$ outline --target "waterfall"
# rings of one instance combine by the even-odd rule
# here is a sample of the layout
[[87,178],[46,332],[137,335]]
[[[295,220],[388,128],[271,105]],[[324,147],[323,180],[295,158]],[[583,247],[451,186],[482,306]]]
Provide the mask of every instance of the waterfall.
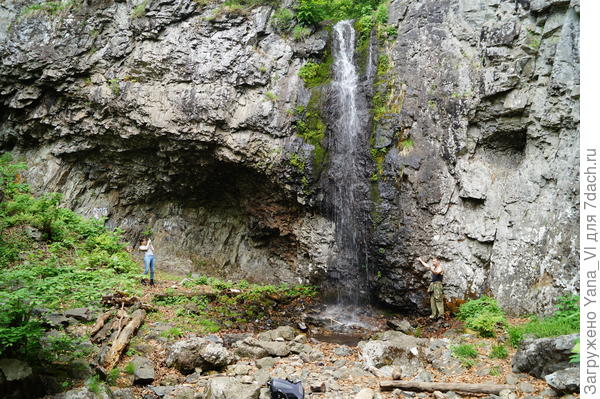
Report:
[[330,160],[326,192],[336,228],[336,253],[329,266],[329,282],[338,302],[357,304],[360,298],[366,296],[367,278],[367,223],[368,185],[368,115],[365,97],[359,87],[359,77],[354,63],[355,33],[351,21],[341,21],[334,26],[333,53],[334,57],[332,91],[329,150]]

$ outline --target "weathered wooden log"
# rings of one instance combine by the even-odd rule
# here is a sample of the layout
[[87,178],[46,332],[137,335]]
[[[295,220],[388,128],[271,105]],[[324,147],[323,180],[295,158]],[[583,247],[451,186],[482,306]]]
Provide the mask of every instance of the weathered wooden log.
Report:
[[103,305],[108,306],[131,306],[135,304],[140,302],[140,299],[134,296],[133,297],[128,294],[121,291],[117,291],[114,293],[103,296],[101,301]]
[[112,310],[104,313],[100,315],[97,319],[90,332],[90,336],[93,338],[94,335],[100,331],[105,324],[108,319],[112,316],[113,312]]
[[166,298],[175,297],[180,297],[191,298],[199,296],[205,296],[212,299],[219,295],[220,291],[208,285],[200,285],[190,289],[186,289],[180,288],[172,291],[159,293],[155,295],[155,299],[162,300]]
[[501,391],[506,389],[513,390],[517,389],[514,385],[496,384],[479,384],[457,383],[425,382],[405,381],[380,381],[380,389],[383,391],[390,391],[397,389],[412,391],[426,391],[430,392],[439,391],[456,391],[474,393],[478,393],[497,394]]
[[129,343],[134,334],[144,321],[146,313],[143,309],[137,309],[132,315],[131,319],[114,340],[110,349],[104,359],[104,367],[109,370],[115,367],[119,360],[122,353]]

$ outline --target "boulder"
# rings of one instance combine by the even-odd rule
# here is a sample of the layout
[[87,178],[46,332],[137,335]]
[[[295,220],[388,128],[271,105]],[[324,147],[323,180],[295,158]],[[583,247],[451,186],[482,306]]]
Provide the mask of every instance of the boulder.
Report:
[[139,356],[135,356],[132,360],[134,367],[134,384],[141,385],[147,385],[151,384],[154,380],[155,376],[155,372],[153,363],[147,358]]
[[387,322],[387,326],[392,329],[398,331],[402,332],[406,334],[410,333],[413,329],[413,328],[410,323],[406,320],[388,320]]
[[361,351],[360,355],[367,368],[373,367],[378,368],[388,365],[400,365],[405,371],[405,375],[416,374],[424,368],[424,350],[430,340],[413,337],[397,331],[387,331],[381,335],[379,339],[367,341],[361,341],[358,345]]
[[271,340],[274,341],[282,338],[286,341],[291,341],[296,337],[295,331],[292,327],[288,326],[281,326],[274,330],[266,331],[259,334],[258,339],[263,341],[267,341]]
[[261,386],[257,384],[245,384],[234,378],[226,377],[217,377],[210,380],[204,399],[259,399],[260,391]]
[[95,312],[89,308],[76,308],[70,309],[65,311],[64,314],[66,317],[70,317],[75,319],[79,321],[87,322],[94,321],[97,316]]
[[174,389],[164,395],[164,399],[194,399],[195,395],[193,388],[188,386],[175,386]]
[[268,356],[276,356],[280,357],[289,355],[291,351],[290,345],[288,343],[279,341],[267,341],[259,340],[249,337],[241,341],[237,342],[233,344],[235,354],[241,357],[247,357],[257,359]]
[[113,399],[112,391],[108,390],[100,389],[98,393],[92,392],[88,387],[81,388],[72,390],[53,396],[52,399]]
[[174,367],[185,374],[191,374],[197,366],[205,370],[216,370],[221,369],[233,362],[233,357],[231,353],[220,344],[201,338],[192,338],[186,340],[180,341],[171,346],[166,362],[167,367]]
[[580,393],[580,367],[573,367],[565,369],[556,371],[556,372],[546,375],[545,378],[546,382],[555,390],[559,392],[568,393]]
[[537,378],[542,378],[557,371],[573,367],[569,362],[572,348],[579,336],[578,334],[574,334],[556,337],[526,340],[522,343],[519,349],[512,359],[512,368],[514,372],[525,372]]
[[26,362],[16,359],[10,359],[0,359],[0,369],[3,374],[6,381],[9,382],[17,381],[26,379],[32,375],[32,369]]

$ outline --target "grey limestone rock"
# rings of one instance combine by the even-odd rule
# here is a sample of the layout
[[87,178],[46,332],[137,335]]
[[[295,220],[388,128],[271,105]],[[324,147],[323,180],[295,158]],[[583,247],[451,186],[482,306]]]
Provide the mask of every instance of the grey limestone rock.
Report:
[[545,376],[544,378],[546,381],[555,391],[567,393],[579,393],[580,389],[580,367],[571,367],[561,370],[559,370]]
[[134,384],[145,385],[149,385],[154,381],[155,373],[154,366],[151,360],[147,358],[139,356],[135,356],[131,361],[134,366]]
[[231,353],[220,344],[216,343],[200,338],[193,338],[177,342],[170,347],[166,363],[168,367],[174,367],[185,374],[191,374],[197,366],[205,370],[211,370],[220,369],[232,363],[233,357]]
[[526,340],[522,343],[517,352],[513,357],[512,366],[514,372],[524,372],[538,378],[542,378],[556,371],[570,368],[569,358],[574,345],[579,336],[578,334],[573,334],[556,337]]
[[245,384],[233,378],[227,377],[217,377],[210,380],[205,396],[205,399],[255,399],[259,398],[261,386],[257,384]]

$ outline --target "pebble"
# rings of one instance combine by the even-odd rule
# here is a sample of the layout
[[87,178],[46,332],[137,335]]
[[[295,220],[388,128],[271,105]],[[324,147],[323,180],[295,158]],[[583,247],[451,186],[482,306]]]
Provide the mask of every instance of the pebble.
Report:
[[362,389],[355,397],[355,399],[373,399],[374,395],[374,393],[371,389],[365,388],[366,389]]
[[532,384],[531,384],[527,382],[522,382],[517,385],[517,388],[522,392],[526,393],[530,393],[535,392],[535,389]]

